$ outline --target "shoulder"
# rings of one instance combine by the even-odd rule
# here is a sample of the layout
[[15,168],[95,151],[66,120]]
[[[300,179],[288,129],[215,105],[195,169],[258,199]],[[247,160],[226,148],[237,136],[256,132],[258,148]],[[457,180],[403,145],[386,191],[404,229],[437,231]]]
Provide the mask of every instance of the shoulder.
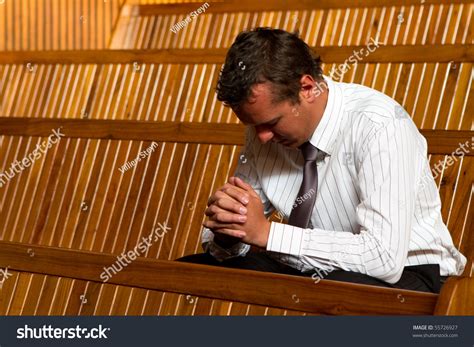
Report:
[[[426,148],[426,141],[419,131],[412,119],[405,109],[395,100],[389,96],[372,88],[356,84],[346,84],[345,89],[345,115],[347,127],[358,140],[359,144],[365,147],[380,134],[385,134],[388,132],[392,134],[403,132],[408,138],[412,138],[422,151]],[[396,140],[396,137],[391,137],[392,140]]]
[[346,84],[345,91],[345,109],[348,114],[353,117],[358,118],[368,124],[372,123],[375,126],[383,126],[397,120],[410,119],[410,116],[398,102],[389,96],[372,88],[356,84]]

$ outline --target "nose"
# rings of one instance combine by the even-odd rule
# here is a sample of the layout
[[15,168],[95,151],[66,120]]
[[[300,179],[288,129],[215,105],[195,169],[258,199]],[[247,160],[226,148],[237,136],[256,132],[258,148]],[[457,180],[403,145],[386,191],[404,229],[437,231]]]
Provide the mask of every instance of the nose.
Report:
[[257,137],[258,135],[259,141],[263,144],[264,144],[270,141],[274,136],[273,132],[271,130],[262,128],[256,127]]

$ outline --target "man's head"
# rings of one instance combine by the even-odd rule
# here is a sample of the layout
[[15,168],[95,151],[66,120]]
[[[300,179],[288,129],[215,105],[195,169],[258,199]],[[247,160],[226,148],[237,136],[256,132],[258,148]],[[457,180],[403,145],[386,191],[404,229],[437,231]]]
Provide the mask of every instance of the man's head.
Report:
[[308,140],[315,128],[324,109],[327,96],[326,89],[322,94],[314,92],[323,81],[320,59],[313,54],[307,44],[295,35],[279,29],[263,28],[257,28],[251,31],[245,31],[239,34],[228,52],[217,86],[217,98],[232,109],[244,124],[255,126],[260,141],[264,143],[271,141],[278,142],[285,146],[296,147]]

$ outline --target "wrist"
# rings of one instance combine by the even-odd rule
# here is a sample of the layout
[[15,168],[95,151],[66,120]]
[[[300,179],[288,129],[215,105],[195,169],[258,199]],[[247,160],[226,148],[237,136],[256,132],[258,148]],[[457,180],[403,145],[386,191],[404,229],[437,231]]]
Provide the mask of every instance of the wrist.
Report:
[[259,245],[258,246],[263,249],[266,249],[267,247],[269,236],[270,231],[271,227],[271,223],[270,221],[266,219],[265,222],[263,229],[262,238],[262,239]]
[[242,241],[238,238],[219,233],[215,233],[214,236],[214,242],[219,246],[223,248],[229,248]]

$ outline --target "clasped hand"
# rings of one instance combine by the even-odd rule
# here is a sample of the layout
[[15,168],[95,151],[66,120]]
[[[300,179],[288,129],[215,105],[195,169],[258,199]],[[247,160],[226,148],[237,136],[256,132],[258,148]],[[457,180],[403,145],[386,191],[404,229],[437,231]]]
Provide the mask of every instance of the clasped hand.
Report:
[[251,186],[238,177],[230,177],[227,183],[216,191],[209,199],[205,213],[208,219],[202,224],[214,232],[216,238],[228,244],[236,243],[239,241],[262,248],[266,248],[271,224],[264,215],[264,208],[259,195],[255,192]]

